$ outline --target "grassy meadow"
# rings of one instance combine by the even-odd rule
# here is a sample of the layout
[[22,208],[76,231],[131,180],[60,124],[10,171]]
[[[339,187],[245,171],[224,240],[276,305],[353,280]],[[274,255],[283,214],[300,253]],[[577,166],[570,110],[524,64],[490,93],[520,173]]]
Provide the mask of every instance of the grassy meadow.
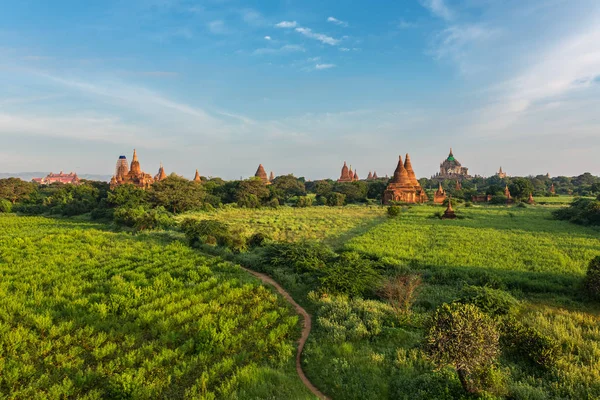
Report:
[[[558,205],[523,206],[485,206],[457,207],[458,220],[440,220],[437,214],[444,209],[439,206],[420,206],[404,207],[399,218],[387,218],[384,208],[350,207],[347,214],[355,216],[323,231],[334,219],[344,215],[344,209],[322,207],[302,209],[254,210],[230,210],[201,214],[203,218],[213,218],[244,226],[248,234],[282,232],[301,221],[304,227],[291,236],[274,236],[276,240],[320,239],[342,251],[354,251],[394,267],[386,274],[408,272],[421,274],[423,281],[411,314],[402,320],[390,320],[390,306],[379,300],[347,300],[307,293],[302,276],[287,269],[275,269],[271,274],[297,296],[297,300],[314,314],[316,323],[304,353],[304,367],[310,380],[333,399],[442,399],[471,398],[462,391],[455,373],[447,369],[437,370],[427,359],[421,349],[425,321],[441,303],[456,301],[465,285],[483,286],[507,291],[520,302],[518,320],[554,340],[560,348],[556,365],[547,370],[537,368],[513,355],[501,355],[492,379],[497,387],[487,398],[537,399],[600,398],[600,307],[583,299],[580,285],[589,261],[600,252],[600,230],[551,219],[551,213]],[[364,215],[360,222],[356,224],[357,215]]]
[[21,399],[49,399],[70,398],[93,399],[223,398],[234,399],[278,398],[307,399],[312,398],[298,378],[294,367],[295,341],[299,334],[298,317],[283,300],[233,264],[200,253],[161,234],[135,236],[107,231],[103,225],[37,217],[21,217],[0,214],[0,383],[0,398]]

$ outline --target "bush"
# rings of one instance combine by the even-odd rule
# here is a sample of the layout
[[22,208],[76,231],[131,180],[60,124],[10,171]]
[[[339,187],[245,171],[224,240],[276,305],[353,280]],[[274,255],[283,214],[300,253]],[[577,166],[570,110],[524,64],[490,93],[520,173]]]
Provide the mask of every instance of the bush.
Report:
[[259,232],[254,234],[248,239],[247,243],[249,247],[253,248],[258,247],[262,247],[266,239],[265,235]]
[[554,366],[558,358],[559,350],[558,344],[550,337],[541,333],[535,329],[524,325],[520,322],[513,318],[503,319],[501,333],[502,344],[507,350],[511,350],[516,356],[527,359],[535,364],[548,369]]
[[335,257],[335,253],[327,246],[321,243],[307,242],[301,242],[297,243],[283,243],[271,244],[265,247],[265,261],[269,266],[279,268],[290,268],[299,273],[322,273],[327,263]]
[[169,213],[163,207],[159,207],[149,210],[142,206],[136,207],[120,207],[115,210],[113,218],[116,223],[124,226],[133,227],[138,230],[144,230],[166,228],[173,226],[174,222]]
[[600,225],[600,200],[597,200],[582,198],[573,201],[569,207],[564,208],[554,211],[553,215],[555,219],[565,220],[582,225]]
[[401,213],[401,207],[397,206],[398,205],[393,205],[388,207],[387,212],[388,216],[391,218],[399,216]]
[[491,367],[499,353],[499,335],[494,321],[475,306],[470,304],[453,303],[455,304],[445,304],[437,309],[431,320],[426,337],[425,349],[431,360],[440,368],[449,365],[456,369],[460,382],[465,390],[472,393],[479,392],[482,388],[477,385],[477,375]]
[[279,199],[275,198],[271,200],[267,203],[267,207],[268,206],[272,208],[278,208],[280,205]]
[[324,295],[318,298],[314,292],[310,292],[309,297],[319,307],[317,313],[317,323],[319,327],[329,333],[334,342],[354,341],[364,339],[372,338],[380,334],[385,324],[390,319],[391,311],[388,306],[377,301],[358,299],[350,299],[345,296],[335,296]]
[[313,205],[313,198],[308,196],[299,196],[295,204],[296,207],[309,207]]
[[325,204],[329,206],[343,206],[345,202],[346,197],[343,193],[332,192],[327,195]]
[[0,199],[0,213],[10,213],[12,210],[12,203],[9,201],[5,199]]
[[362,296],[377,286],[380,276],[373,267],[373,262],[367,259],[362,258],[359,253],[351,252],[346,253],[342,253],[338,259],[324,270],[324,274],[319,279],[323,289],[331,293],[338,294],[343,294],[351,296]]
[[408,314],[417,294],[417,291],[422,282],[420,275],[408,274],[403,274],[395,277],[391,278],[384,283],[381,291],[383,296],[394,310],[399,318],[401,315]]
[[180,225],[181,230],[183,231],[191,246],[197,246],[201,244],[220,245],[218,246],[231,247],[233,244],[233,238],[230,232],[229,227],[226,223],[214,220],[198,220],[191,218],[186,218]]
[[507,292],[501,290],[484,287],[467,285],[463,288],[460,299],[458,301],[459,303],[468,304],[473,304],[487,314],[495,317],[507,315],[515,313],[519,305],[519,302]]
[[584,279],[584,286],[587,293],[590,297],[596,300],[600,300],[600,255],[590,261],[586,275]]

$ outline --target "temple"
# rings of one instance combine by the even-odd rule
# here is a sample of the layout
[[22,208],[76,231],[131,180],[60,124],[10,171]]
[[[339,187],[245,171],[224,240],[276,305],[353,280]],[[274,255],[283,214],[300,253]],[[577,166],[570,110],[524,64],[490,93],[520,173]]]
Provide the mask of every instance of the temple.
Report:
[[423,203],[428,201],[428,197],[417,180],[411,163],[410,157],[407,153],[405,162],[403,165],[401,156],[399,156],[398,164],[393,177],[384,193],[383,200],[384,204],[388,204],[391,202],[418,203]]
[[263,183],[267,185],[271,183],[270,182],[267,175],[265,170],[262,164],[259,164],[259,166],[254,176],[260,178]]
[[76,173],[72,172],[68,174],[63,173],[61,170],[59,174],[49,173],[45,178],[33,178],[32,181],[43,185],[49,185],[54,183],[71,184],[77,185],[80,184],[80,180]]
[[447,196],[446,197],[446,193],[442,186],[441,181],[439,184],[438,190],[435,192],[434,197],[434,203],[437,204],[443,204],[443,203]]
[[369,171],[368,175],[366,179],[368,180],[366,181],[370,181],[373,180],[373,175],[371,171]]
[[142,172],[136,151],[134,148],[133,158],[130,166],[127,170],[127,161],[125,156],[120,156],[117,162],[115,174],[111,179],[110,184],[111,189],[117,186],[125,184],[131,184],[145,189],[151,186],[154,182],[154,178],[149,174]]
[[197,169],[196,170],[195,175],[193,181],[197,183],[201,183],[201,178],[199,173]]
[[462,166],[460,162],[454,157],[453,152],[451,147],[449,155],[440,165],[440,172],[433,176],[432,179],[437,179],[441,180],[446,179],[455,179],[460,180],[471,177],[468,173],[468,168]]
[[462,190],[462,185],[459,180],[456,180],[455,190],[458,191]]
[[349,169],[348,167],[345,161],[344,160],[344,164],[342,168],[340,178],[336,181],[339,182],[352,182],[356,180],[358,180],[358,175],[354,172],[352,171],[351,166]]
[[154,178],[155,181],[161,181],[167,178],[167,176],[164,170],[162,163],[161,162],[159,170],[157,174]]
[[531,192],[530,191],[529,197],[527,203],[531,205],[535,204],[535,201]]
[[507,176],[507,174],[503,171],[501,165],[499,169],[499,170],[496,174],[496,176],[502,179],[506,178]]
[[452,207],[452,199],[450,198],[449,197],[448,202],[447,208],[445,211],[442,217],[442,219],[456,219],[457,217]]
[[552,183],[550,189],[550,194],[555,195],[556,193],[556,192],[555,188],[554,183]]
[[269,181],[271,181],[271,182],[275,179],[275,175],[274,175],[273,171],[271,171],[269,177]]

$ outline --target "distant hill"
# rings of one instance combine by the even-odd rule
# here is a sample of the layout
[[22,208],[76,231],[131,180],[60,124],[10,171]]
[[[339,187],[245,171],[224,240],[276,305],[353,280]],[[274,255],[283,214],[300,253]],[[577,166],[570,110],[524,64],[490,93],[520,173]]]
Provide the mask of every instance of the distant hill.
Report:
[[[0,179],[12,177],[19,178],[25,181],[30,181],[34,178],[39,178],[47,176],[50,172],[28,172],[6,173],[0,172]],[[84,174],[78,174],[79,178],[82,179],[109,182],[112,176],[108,175]]]

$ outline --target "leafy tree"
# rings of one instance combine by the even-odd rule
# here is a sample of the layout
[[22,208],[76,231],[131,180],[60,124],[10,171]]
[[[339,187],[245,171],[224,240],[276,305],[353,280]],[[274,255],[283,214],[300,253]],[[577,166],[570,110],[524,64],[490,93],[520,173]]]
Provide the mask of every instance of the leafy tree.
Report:
[[342,206],[344,205],[346,196],[345,195],[341,193],[332,192],[325,196],[326,201],[325,202],[326,205],[331,206]]
[[333,190],[334,185],[333,184],[331,180],[321,180],[314,182],[314,187],[313,185],[312,192],[314,193],[318,196],[328,196]]
[[375,181],[371,181],[367,182],[368,187],[367,192],[367,196],[369,199],[373,199],[380,200],[382,199],[383,192],[384,192],[387,186],[387,182],[381,180],[377,180]]
[[530,180],[525,178],[514,178],[509,186],[509,189],[512,197],[519,199],[523,199],[528,198],[529,194],[534,192],[534,187]]
[[37,185],[31,182],[26,182],[18,178],[8,178],[4,179],[0,179],[0,197],[9,201],[13,204],[28,199],[31,194],[36,190]]
[[269,187],[274,197],[284,200],[286,203],[291,197],[300,196],[304,196],[306,193],[305,184],[301,181],[292,175],[285,175],[283,176],[279,176],[273,180],[272,184]]
[[252,178],[247,180],[238,182],[234,196],[235,200],[240,207],[253,208],[257,208],[266,203],[270,196],[270,191],[259,178]]
[[387,280],[384,283],[381,290],[383,296],[394,310],[397,316],[408,314],[413,303],[416,297],[417,292],[422,282],[420,275],[410,274],[401,274]]
[[346,182],[336,183],[334,187],[334,191],[345,195],[347,203],[364,202],[366,201],[367,195],[368,186],[366,182],[359,181],[355,182]]
[[499,334],[493,320],[474,305],[455,303],[453,304],[445,304],[438,308],[432,318],[426,337],[426,350],[431,360],[440,368],[449,365],[455,368],[463,388],[468,392],[474,393],[482,389],[475,386],[473,377],[490,367],[497,358],[499,351]]
[[174,213],[178,213],[200,208],[206,195],[205,189],[200,185],[181,177],[172,174],[164,180],[154,183],[149,192],[150,200],[153,205],[164,207]]
[[107,202],[111,207],[137,207],[146,204],[148,200],[148,192],[145,190],[134,185],[128,184],[117,186],[108,193]]
[[323,288],[329,292],[335,294],[343,294],[351,296],[362,296],[368,291],[373,290],[378,284],[380,277],[376,270],[373,267],[373,261],[360,257],[360,254],[353,252],[342,253],[338,259],[324,270],[324,274],[319,279]]

